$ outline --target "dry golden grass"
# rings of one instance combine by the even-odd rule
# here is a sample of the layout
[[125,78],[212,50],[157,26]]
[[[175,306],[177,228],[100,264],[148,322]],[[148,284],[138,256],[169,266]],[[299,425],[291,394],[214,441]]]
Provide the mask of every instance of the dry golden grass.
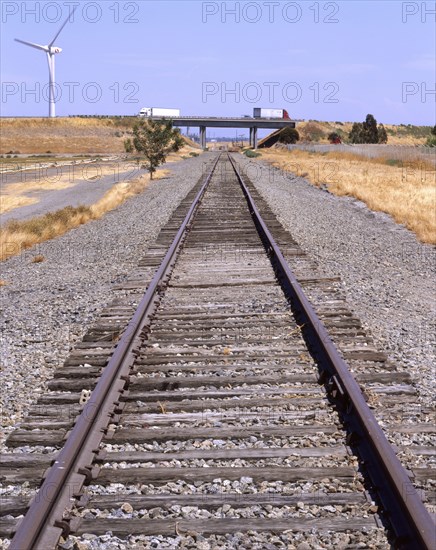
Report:
[[[0,215],[18,208],[39,202],[40,198],[36,197],[28,197],[26,194],[37,191],[53,191],[60,190],[75,186],[81,180],[94,181],[104,177],[116,174],[119,170],[118,164],[93,163],[93,164],[76,165],[74,168],[74,176],[67,170],[62,170],[59,176],[49,178],[10,184],[3,184],[0,189]],[[191,151],[192,147],[186,146],[181,151],[172,154],[168,157],[167,162],[174,162],[180,159],[184,153]],[[126,170],[132,170],[131,164],[126,164]],[[94,171],[99,172],[94,176],[89,176]]]
[[[428,171],[435,171],[435,164],[425,159],[420,159],[413,161],[403,161],[381,156],[377,157],[366,157],[354,152],[337,151],[333,151],[326,153],[322,153],[299,150],[292,151],[293,157],[307,158],[307,156],[312,156],[320,159],[325,158],[329,161],[336,161],[340,162],[345,161],[353,162],[354,161],[363,162],[367,164],[373,164],[385,166],[396,166],[400,168],[404,165],[404,168],[417,166],[421,169]],[[265,149],[270,152],[275,150]]]
[[20,195],[16,196],[4,195],[0,195],[0,214],[2,214],[12,210],[18,208],[39,202],[39,199],[35,197],[29,197]]
[[42,255],[37,255],[32,258],[31,263],[40,263],[45,261],[45,257]]
[[[134,123],[138,121],[137,117],[109,118],[92,118],[71,117],[65,118],[49,119],[45,118],[37,119],[33,118],[3,119],[1,123],[2,139],[0,145],[0,154],[6,154],[11,151],[30,154],[44,154],[48,152],[59,154],[70,153],[74,154],[125,153],[124,140],[129,137]],[[190,145],[195,146],[191,141]]]
[[125,134],[129,129],[110,124],[111,120],[77,119],[58,119],[51,121],[47,119],[26,119],[14,121],[8,120],[2,122],[2,139],[0,149],[0,154],[5,154],[11,151],[29,154],[44,154],[48,153],[61,154],[65,153],[72,154],[124,153],[124,144]]
[[[302,140],[306,138],[307,134],[310,134],[309,130],[316,127],[324,134],[318,143],[329,143],[327,138],[330,132],[343,131],[348,135],[352,129],[353,123],[351,122],[345,122],[338,124],[337,122],[317,121],[305,121],[297,123],[297,128],[300,134]],[[407,130],[407,128],[401,126],[385,124],[385,128],[388,132],[388,145],[408,145],[412,146],[425,144],[426,138],[415,136]],[[376,117],[378,122],[384,122],[380,120]]]
[[[0,232],[0,261],[19,254],[24,250],[37,244],[64,234],[68,231],[89,221],[99,219],[107,212],[114,209],[131,197],[144,191],[150,180],[149,175],[147,174],[134,180],[118,184],[110,189],[101,199],[91,206],[66,207],[60,210],[53,212],[25,221],[16,221],[12,220],[6,224]],[[159,170],[154,175],[154,179],[161,179],[168,175],[168,170]]]
[[43,165],[48,165],[56,163],[67,163],[69,164],[84,160],[91,160],[96,158],[96,155],[82,155],[66,156],[47,154],[30,154],[28,155],[15,158],[10,155],[0,156],[0,167],[9,170],[18,171],[25,168],[39,168]]
[[5,286],[9,284],[8,282],[2,279],[0,279],[0,287]]
[[59,190],[71,187],[77,184],[77,181],[72,180],[68,175],[63,175],[58,180],[53,182],[45,180],[25,182],[26,183],[4,184],[2,187],[0,197],[0,214],[1,214],[26,205],[38,203],[40,198],[26,196],[27,193],[38,191],[44,191]]
[[340,196],[352,196],[364,202],[371,210],[384,212],[392,216],[397,223],[403,224],[417,235],[420,240],[425,243],[436,244],[436,174],[434,166],[416,163],[406,167],[394,166],[382,162],[382,159],[367,159],[346,153],[335,153],[321,154],[302,151],[265,150],[261,153],[263,159],[284,170],[304,177],[316,186],[327,185],[330,192]]
[[136,117],[126,117],[117,119],[111,118],[103,118],[91,117],[87,118],[79,117],[57,118],[52,119],[46,118],[23,118],[6,118],[2,120],[2,128],[8,129],[8,127],[29,129],[33,129],[42,127],[44,128],[48,127],[55,128],[60,127],[65,128],[78,127],[82,128],[99,126],[102,127],[127,127],[131,125],[132,121],[136,121]]

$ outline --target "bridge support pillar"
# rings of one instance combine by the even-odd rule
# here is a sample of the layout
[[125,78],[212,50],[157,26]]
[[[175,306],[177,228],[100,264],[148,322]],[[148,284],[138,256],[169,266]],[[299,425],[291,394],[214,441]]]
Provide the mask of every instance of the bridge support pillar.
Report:
[[258,143],[257,131],[258,129],[259,128],[255,127],[251,130],[253,130],[252,143],[253,149],[257,149]]
[[249,147],[252,147],[253,139],[253,129],[251,126],[249,129]]
[[200,144],[202,148],[202,149],[206,149],[206,127],[204,126],[200,126]]

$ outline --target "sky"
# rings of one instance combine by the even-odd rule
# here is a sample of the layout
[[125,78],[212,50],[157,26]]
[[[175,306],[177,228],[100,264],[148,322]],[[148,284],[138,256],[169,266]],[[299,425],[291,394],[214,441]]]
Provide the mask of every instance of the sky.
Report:
[[[240,2],[188,1],[11,1],[1,0],[1,116],[47,116],[48,67],[45,53],[15,42],[16,38],[45,45],[51,41],[66,18],[71,17],[54,44],[64,50],[56,56],[56,112],[58,116],[83,114],[134,115],[143,107],[179,108],[182,115],[235,116],[252,115],[254,107],[286,109],[291,118],[339,121],[363,121],[369,112],[381,123],[435,125],[436,96],[435,91],[435,2],[373,1],[244,1]],[[69,14],[76,3],[78,7],[73,16]]]

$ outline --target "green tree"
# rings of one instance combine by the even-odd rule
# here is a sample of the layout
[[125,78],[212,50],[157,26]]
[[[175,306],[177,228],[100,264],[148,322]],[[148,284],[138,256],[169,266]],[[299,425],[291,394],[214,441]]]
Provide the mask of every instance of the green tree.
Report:
[[294,128],[284,128],[280,133],[279,141],[280,143],[289,144],[295,144],[300,138],[299,132]]
[[368,114],[364,123],[363,124],[363,131],[364,143],[375,144],[379,142],[378,137],[378,133],[377,122],[373,115]]
[[387,143],[388,137],[386,130],[382,124],[378,125],[376,120],[372,114],[368,114],[364,122],[362,123],[354,123],[351,131],[349,137],[350,142],[356,144],[370,144]]
[[386,144],[388,140],[388,136],[385,128],[383,124],[380,124],[378,127],[378,143],[382,144]]
[[436,125],[432,128],[431,133],[434,137],[435,135],[436,137]]
[[180,130],[172,127],[172,122],[169,120],[158,121],[154,120],[142,120],[134,125],[133,132],[134,137],[133,144],[137,152],[143,154],[146,160],[145,166],[150,171],[150,179],[153,179],[153,175],[159,165],[164,163],[169,153],[177,151],[183,147],[184,141],[180,134]]
[[349,139],[351,143],[358,144],[365,143],[364,139],[363,124],[364,123],[354,123],[352,127],[352,129],[349,135]]

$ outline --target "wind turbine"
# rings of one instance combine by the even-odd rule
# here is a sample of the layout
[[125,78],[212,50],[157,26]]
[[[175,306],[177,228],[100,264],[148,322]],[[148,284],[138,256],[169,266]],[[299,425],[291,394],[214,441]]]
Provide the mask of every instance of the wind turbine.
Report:
[[62,49],[53,45],[55,41],[73,14],[76,9],[75,6],[53,39],[49,44],[45,46],[21,40],[16,38],[15,41],[16,41],[42,51],[46,52],[49,70],[49,117],[54,118],[55,116],[55,54],[61,53]]

